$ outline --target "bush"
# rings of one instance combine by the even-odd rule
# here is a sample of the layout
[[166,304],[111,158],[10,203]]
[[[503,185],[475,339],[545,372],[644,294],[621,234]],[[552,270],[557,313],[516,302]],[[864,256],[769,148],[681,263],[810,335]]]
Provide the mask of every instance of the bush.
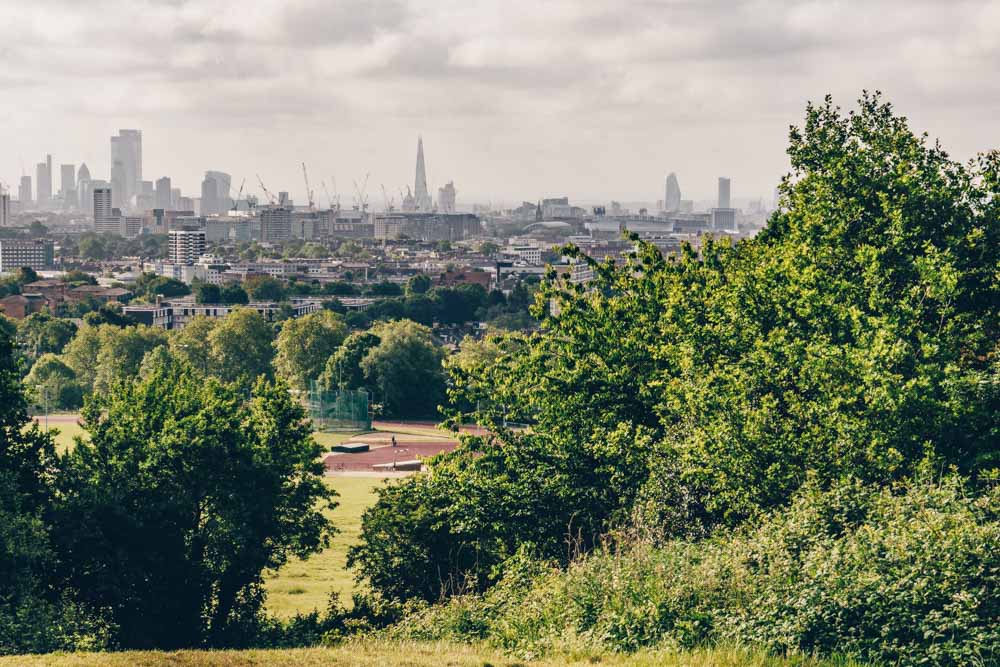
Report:
[[809,483],[788,510],[766,518],[758,527],[723,533],[701,542],[675,541],[657,547],[645,541],[622,540],[598,550],[562,571],[520,553],[505,564],[505,578],[483,597],[463,597],[424,611],[391,630],[392,634],[423,639],[481,639],[526,656],[560,650],[633,651],[647,645],[689,647],[714,643],[762,646],[776,653],[839,654],[863,660],[907,665],[926,664],[950,665],[991,664],[1000,656],[1000,521],[998,489],[973,497],[956,476],[938,483],[920,481],[890,491],[847,481],[824,493]]

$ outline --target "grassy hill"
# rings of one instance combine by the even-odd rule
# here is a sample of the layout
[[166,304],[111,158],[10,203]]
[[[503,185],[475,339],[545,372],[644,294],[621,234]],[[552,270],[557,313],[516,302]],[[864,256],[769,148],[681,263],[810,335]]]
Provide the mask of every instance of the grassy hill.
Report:
[[0,667],[157,667],[163,665],[179,667],[371,667],[387,665],[415,667],[515,667],[600,664],[616,667],[820,667],[852,664],[821,661],[804,658],[779,658],[737,649],[723,649],[683,652],[649,651],[630,656],[614,655],[578,655],[558,656],[541,661],[518,660],[481,646],[440,643],[395,643],[369,641],[351,642],[336,648],[277,650],[146,652],[54,654],[39,656],[19,656],[0,658]]

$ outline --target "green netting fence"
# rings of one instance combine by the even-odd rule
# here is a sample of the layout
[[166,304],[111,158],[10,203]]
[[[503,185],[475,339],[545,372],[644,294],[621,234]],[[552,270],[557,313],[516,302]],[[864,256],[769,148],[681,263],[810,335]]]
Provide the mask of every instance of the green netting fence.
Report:
[[307,410],[317,430],[324,431],[365,431],[371,429],[371,415],[369,409],[369,393],[362,389],[350,390],[332,389],[313,381],[307,399]]

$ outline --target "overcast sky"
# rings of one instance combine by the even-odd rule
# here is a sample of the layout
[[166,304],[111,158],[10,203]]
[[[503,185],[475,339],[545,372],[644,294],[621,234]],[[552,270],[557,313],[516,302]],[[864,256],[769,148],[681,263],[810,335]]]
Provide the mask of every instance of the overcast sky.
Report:
[[169,175],[187,194],[196,195],[205,169],[223,169],[257,193],[256,172],[271,190],[289,190],[298,201],[304,193],[300,163],[305,161],[321,204],[327,203],[319,181],[336,179],[344,204],[349,203],[353,180],[371,171],[370,201],[382,207],[381,183],[394,195],[413,180],[416,137],[423,134],[431,188],[454,179],[461,203],[511,201],[561,195],[585,201],[660,199],[666,174],[675,170],[685,199],[712,196],[717,175],[732,176],[734,197],[769,196],[787,165],[784,153],[788,125],[801,121],[805,102],[831,92],[840,104],[850,107],[863,88],[883,90],[917,129],[929,131],[958,159],[1000,145],[1000,4],[997,0],[899,1],[585,0],[87,0],[0,0],[0,179],[12,184],[50,151],[56,163],[86,161],[94,178],[108,178],[109,136],[121,127],[143,130],[144,179]]

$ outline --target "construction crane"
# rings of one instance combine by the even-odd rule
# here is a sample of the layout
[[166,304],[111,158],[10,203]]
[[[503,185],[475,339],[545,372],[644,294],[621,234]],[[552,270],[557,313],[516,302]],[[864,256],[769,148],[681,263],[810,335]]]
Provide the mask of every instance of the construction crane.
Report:
[[356,193],[357,207],[363,212],[367,211],[368,203],[368,198],[366,192],[369,179],[371,173],[366,173],[366,175],[362,185],[360,187],[355,179],[354,184]]
[[272,193],[267,189],[262,180],[259,174],[257,174],[258,181],[261,188],[268,200],[271,205],[276,205],[276,199]]
[[304,179],[308,203],[308,208],[311,212],[315,208],[314,203],[314,191],[310,188],[307,171],[306,164],[302,161],[302,168]]
[[334,211],[339,210],[339,202],[335,209],[334,201],[326,184],[325,181],[321,181],[321,184],[328,199],[329,208]]
[[338,212],[341,207],[339,194],[337,192],[336,177],[332,176],[333,197],[331,199],[331,205],[335,205]]
[[394,212],[394,198],[390,198],[383,183],[381,187],[383,195],[385,202],[385,212]]
[[241,183],[237,197],[233,201],[233,209],[238,212],[239,202],[241,198],[245,183],[246,179],[244,177]]

